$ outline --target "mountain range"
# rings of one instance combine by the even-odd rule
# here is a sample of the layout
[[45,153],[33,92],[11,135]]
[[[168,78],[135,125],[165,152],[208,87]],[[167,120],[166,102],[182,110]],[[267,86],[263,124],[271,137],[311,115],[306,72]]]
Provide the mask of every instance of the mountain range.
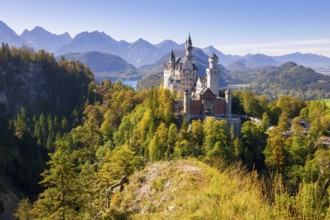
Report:
[[[177,51],[179,55],[184,48],[184,44],[179,44],[171,40],[165,40],[157,44],[153,44],[141,38],[132,43],[122,40],[117,41],[110,36],[103,32],[96,31],[92,32],[81,32],[72,38],[68,33],[57,35],[49,32],[41,27],[35,27],[32,31],[26,30],[20,35],[17,34],[8,26],[4,22],[0,21],[0,42],[5,42],[12,46],[20,46],[24,44],[37,50],[42,49],[53,53],[58,56],[70,53],[84,53],[94,51],[110,54],[106,60],[109,60],[111,56],[117,59],[116,55],[133,65],[144,73],[152,66],[158,65],[164,61],[164,56],[167,56],[171,49]],[[229,70],[234,71],[238,71],[269,66],[278,66],[286,62],[291,61],[314,69],[318,72],[326,74],[330,74],[330,58],[324,56],[313,54],[303,54],[298,52],[281,56],[269,56],[261,54],[249,54],[244,56],[232,55],[225,55],[213,46],[202,49],[202,52],[207,55],[214,53],[218,56],[221,64]],[[200,50],[195,53],[200,55]],[[101,63],[105,62],[102,59]]]
[[47,51],[54,51],[58,48],[68,43],[72,40],[71,36],[67,33],[66,33],[59,35],[53,34],[49,32],[41,27],[37,26],[33,30],[29,31],[30,30],[24,30],[21,36],[27,43],[30,46],[36,49],[36,50],[43,49]]
[[[122,79],[136,79],[141,78],[139,71],[131,64],[130,64],[120,57],[106,53],[94,51],[90,52],[80,53],[69,53],[62,55],[65,59],[78,61],[87,65],[94,73],[95,78],[97,81],[101,81],[104,79],[109,79],[113,80]],[[60,57],[56,58],[60,60]]]

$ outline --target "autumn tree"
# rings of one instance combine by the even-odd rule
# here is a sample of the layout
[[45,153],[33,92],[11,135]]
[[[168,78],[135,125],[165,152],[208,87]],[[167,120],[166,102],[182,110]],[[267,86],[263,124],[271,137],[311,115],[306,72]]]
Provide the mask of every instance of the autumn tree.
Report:
[[276,171],[282,172],[285,165],[285,153],[286,155],[285,148],[284,139],[282,135],[282,131],[280,129],[276,127],[269,131],[269,136],[267,141],[267,145],[264,151],[266,165],[273,170]]
[[33,208],[33,213],[39,218],[43,217],[47,217],[51,219],[76,219],[78,209],[81,204],[77,204],[77,198],[79,194],[77,190],[78,185],[76,168],[68,150],[69,146],[63,142],[59,142],[57,149],[54,153],[50,155],[50,161],[48,162],[49,168],[42,173],[43,179],[40,183],[45,187],[46,187],[45,191],[40,194],[38,200],[34,203]]

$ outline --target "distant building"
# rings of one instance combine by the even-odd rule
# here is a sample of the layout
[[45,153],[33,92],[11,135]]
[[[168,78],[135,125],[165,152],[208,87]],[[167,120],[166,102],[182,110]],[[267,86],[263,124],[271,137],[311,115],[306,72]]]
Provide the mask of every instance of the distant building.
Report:
[[241,122],[239,118],[232,118],[232,93],[228,88],[225,92],[225,98],[219,97],[219,79],[221,73],[221,69],[218,64],[219,58],[214,53],[208,58],[209,66],[206,70],[205,77],[197,77],[198,70],[193,59],[193,48],[190,34],[186,42],[186,53],[184,57],[176,57],[172,49],[168,64],[164,64],[164,88],[170,89],[172,91],[176,91],[179,97],[183,95],[183,99],[176,100],[176,112],[183,115],[188,121],[194,119],[203,119],[208,116],[212,116],[221,119],[227,120],[229,126],[234,126],[235,134],[239,134]]

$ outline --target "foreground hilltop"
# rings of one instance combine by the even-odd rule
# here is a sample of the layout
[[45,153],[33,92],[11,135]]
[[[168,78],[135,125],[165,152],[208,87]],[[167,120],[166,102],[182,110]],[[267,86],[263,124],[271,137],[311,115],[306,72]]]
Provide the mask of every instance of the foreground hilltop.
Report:
[[256,180],[250,175],[245,175],[243,170],[234,168],[219,171],[195,160],[178,160],[180,161],[163,162],[159,162],[151,164],[141,171],[137,172],[129,178],[130,183],[123,192],[113,195],[112,200],[112,206],[118,213],[118,217],[121,215],[128,215],[134,219],[225,219],[230,216],[233,219],[247,219],[251,218],[264,219],[270,218],[270,206],[268,205],[261,192],[261,187]]
[[301,194],[295,202],[290,201],[290,196],[284,192],[280,181],[275,180],[267,187],[274,188],[275,191],[266,196],[262,192],[264,187],[254,172],[249,173],[239,165],[217,169],[196,160],[188,159],[190,160],[183,160],[153,163],[147,166],[142,170],[129,177],[130,182],[122,192],[118,192],[113,194],[111,202],[111,214],[117,219],[123,219],[127,218],[132,219],[284,219],[294,217],[312,217],[313,219],[317,216],[317,210],[310,212],[308,205],[304,200],[310,195],[308,190]]

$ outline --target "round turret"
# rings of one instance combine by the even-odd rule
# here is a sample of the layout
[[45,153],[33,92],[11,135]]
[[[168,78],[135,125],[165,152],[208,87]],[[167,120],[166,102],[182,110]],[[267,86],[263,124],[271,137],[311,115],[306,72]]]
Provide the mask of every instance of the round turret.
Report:
[[218,63],[219,59],[216,55],[216,54],[213,53],[209,58],[208,60],[209,62],[209,68],[211,69],[215,68]]

